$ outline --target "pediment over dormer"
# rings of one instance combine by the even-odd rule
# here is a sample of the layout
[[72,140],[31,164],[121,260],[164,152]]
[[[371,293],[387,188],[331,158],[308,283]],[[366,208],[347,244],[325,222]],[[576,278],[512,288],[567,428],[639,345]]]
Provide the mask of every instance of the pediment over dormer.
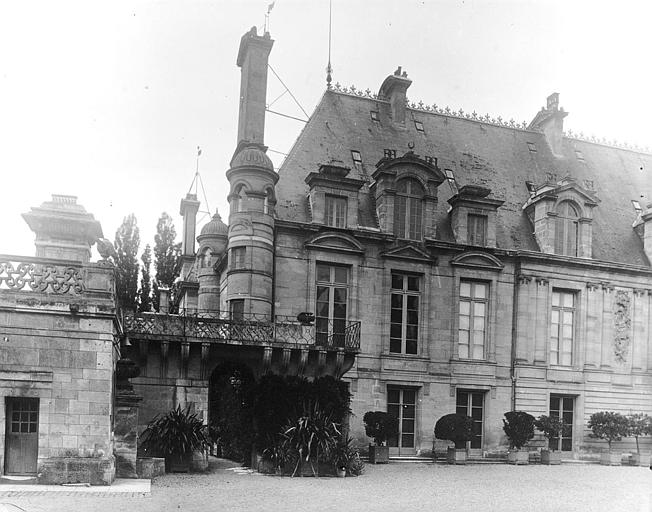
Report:
[[304,244],[307,249],[332,251],[336,252],[362,255],[365,251],[363,246],[353,237],[344,233],[332,232],[324,232],[316,235],[311,238]]
[[420,248],[413,245],[407,244],[395,248],[381,253],[380,256],[384,258],[415,261],[429,263],[436,263],[437,259],[428,252]]
[[475,251],[465,252],[453,258],[450,263],[454,266],[477,269],[488,270],[498,272],[502,271],[505,265],[497,258],[491,254]]

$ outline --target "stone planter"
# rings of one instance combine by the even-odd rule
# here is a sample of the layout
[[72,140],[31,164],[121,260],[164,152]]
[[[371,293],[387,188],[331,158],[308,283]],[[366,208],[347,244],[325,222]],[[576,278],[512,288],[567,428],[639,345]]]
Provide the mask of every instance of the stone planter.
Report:
[[509,464],[520,465],[529,465],[529,452],[526,450],[510,450],[507,457],[507,461]]
[[641,466],[646,467],[650,466],[651,458],[651,454],[644,454],[632,453],[629,458],[629,464],[632,466]]
[[165,458],[146,457],[144,458],[138,458],[136,465],[138,478],[147,479],[151,479],[165,474]]
[[448,447],[447,452],[447,460],[448,464],[458,464],[462,465],[466,464],[467,458],[467,454],[466,449],[460,449]]
[[620,466],[622,462],[622,454],[619,452],[614,452],[608,451],[601,454],[600,464],[610,466]]
[[337,477],[342,478],[346,477],[346,468],[336,468],[336,473]]
[[373,464],[387,464],[389,461],[389,447],[387,446],[369,445],[369,462]]
[[541,450],[541,464],[548,465],[561,465],[561,452],[557,451],[545,450]]

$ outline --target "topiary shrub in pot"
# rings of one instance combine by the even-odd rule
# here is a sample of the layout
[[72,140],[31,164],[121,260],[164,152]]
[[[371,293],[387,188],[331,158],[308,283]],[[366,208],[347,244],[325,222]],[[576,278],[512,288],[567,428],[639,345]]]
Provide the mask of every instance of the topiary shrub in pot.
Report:
[[508,463],[512,464],[525,465],[529,463],[529,452],[521,449],[526,445],[528,441],[534,437],[534,424],[535,418],[527,412],[521,411],[511,411],[504,414],[503,425],[503,429],[510,443],[510,450],[508,454]]
[[556,451],[552,443],[554,438],[556,440],[560,438],[564,429],[564,423],[559,417],[553,416],[541,415],[535,420],[534,425],[539,431],[541,431],[548,440],[548,449],[541,449],[541,463],[548,465],[557,465],[561,464],[561,451]]
[[198,418],[196,413],[191,413],[189,407],[183,409],[179,406],[161,417],[157,416],[151,420],[141,437],[141,448],[148,454],[164,457],[166,462],[166,471],[179,472],[190,472],[193,453],[201,453],[203,461],[210,443],[206,429],[202,421]]
[[385,463],[389,463],[389,448],[386,444],[388,438],[398,435],[398,419],[394,416],[386,412],[378,411],[369,411],[364,414],[363,419],[366,435],[374,440],[374,445],[369,444],[369,462],[374,464]]
[[640,450],[639,437],[652,435],[652,417],[643,413],[635,413],[627,416],[629,431],[628,433],[629,437],[634,437],[636,442],[636,453],[630,455],[630,465],[639,466],[650,466],[650,460],[651,458],[649,453],[642,454]]
[[601,464],[606,465],[621,465],[622,456],[621,452],[612,452],[612,443],[620,440],[629,433],[629,426],[627,418],[619,413],[608,411],[599,411],[591,415],[587,426],[592,430],[588,437],[607,440],[608,444],[608,451],[602,453],[601,460]]
[[473,419],[468,416],[460,414],[449,414],[440,418],[435,425],[434,434],[437,439],[452,441],[455,445],[453,448],[449,447],[447,453],[447,462],[450,464],[465,464],[467,459],[466,444],[472,437]]

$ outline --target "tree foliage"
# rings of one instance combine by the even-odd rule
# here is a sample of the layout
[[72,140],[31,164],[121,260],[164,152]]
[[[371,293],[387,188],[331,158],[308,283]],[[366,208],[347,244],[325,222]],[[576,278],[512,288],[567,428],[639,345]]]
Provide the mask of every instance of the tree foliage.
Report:
[[528,441],[534,437],[534,426],[535,418],[527,412],[521,411],[509,411],[504,414],[503,425],[503,429],[510,442],[510,447],[518,450],[522,448]]
[[629,435],[629,423],[626,417],[619,413],[610,411],[599,411],[591,415],[587,426],[592,430],[588,437],[607,440],[610,451],[613,441],[620,441],[625,436]]
[[398,419],[392,414],[382,411],[369,411],[364,414],[363,419],[365,430],[367,436],[374,439],[375,444],[379,446],[383,445],[388,439],[397,435],[399,431]]
[[172,218],[164,211],[158,221],[156,233],[154,241],[154,261],[156,269],[155,278],[153,284],[154,291],[153,298],[154,310],[159,311],[159,288],[166,287],[172,289],[175,281],[179,275],[181,268],[181,244],[176,242],[176,232]]
[[637,453],[640,454],[639,437],[648,435],[652,435],[652,417],[643,413],[636,413],[627,415],[628,427],[628,435],[635,438],[637,449]]
[[116,293],[119,307],[130,310],[135,310],[138,302],[138,281],[139,267],[137,259],[137,255],[140,243],[139,229],[135,215],[132,213],[125,218],[116,232],[114,245],[116,252],[115,262],[116,266]]
[[463,449],[466,442],[472,438],[473,423],[473,419],[466,415],[452,413],[445,415],[438,420],[435,426],[434,433],[436,438],[451,441],[455,443],[455,448],[459,449]]
[[152,282],[151,273],[152,253],[150,245],[147,244],[141,256],[142,265],[141,270],[141,275],[138,306],[138,312],[148,312],[152,310]]

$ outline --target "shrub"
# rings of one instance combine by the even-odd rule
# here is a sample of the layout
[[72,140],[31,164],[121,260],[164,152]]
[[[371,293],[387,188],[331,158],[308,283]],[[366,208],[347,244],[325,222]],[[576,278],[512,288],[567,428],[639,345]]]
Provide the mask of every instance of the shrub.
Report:
[[352,440],[349,436],[341,437],[332,448],[330,455],[330,460],[337,469],[345,468],[348,476],[357,476],[362,473],[364,466],[363,462],[360,459],[359,453]]
[[148,453],[165,457],[167,460],[171,457],[183,457],[195,451],[207,449],[209,445],[207,430],[195,413],[191,413],[189,407],[182,409],[179,404],[176,409],[169,412],[164,416],[153,418],[141,436],[141,447]]
[[510,448],[521,449],[528,441],[534,437],[534,424],[535,418],[527,412],[521,411],[510,411],[504,414],[503,425],[503,429],[510,443]]
[[384,445],[388,438],[398,435],[398,419],[394,416],[386,412],[378,411],[369,411],[364,414],[363,419],[366,435],[374,440],[375,444],[379,446]]
[[652,417],[643,413],[635,413],[627,416],[628,424],[628,435],[635,438],[636,442],[637,452],[640,456],[639,437],[652,434]]
[[463,449],[466,442],[470,440],[472,436],[473,420],[471,417],[460,414],[449,414],[440,418],[435,425],[434,434],[437,439],[447,440],[455,443],[455,449]]
[[629,424],[627,418],[619,413],[608,411],[600,411],[591,415],[587,426],[593,431],[588,435],[593,438],[607,440],[609,449],[611,451],[612,441],[620,441],[623,436],[627,436],[629,432]]
[[[561,436],[564,429],[564,423],[559,417],[553,416],[541,415],[535,420],[534,425],[538,430],[542,432],[549,442],[549,448],[551,439],[562,437]],[[554,452],[554,446],[552,449]]]

